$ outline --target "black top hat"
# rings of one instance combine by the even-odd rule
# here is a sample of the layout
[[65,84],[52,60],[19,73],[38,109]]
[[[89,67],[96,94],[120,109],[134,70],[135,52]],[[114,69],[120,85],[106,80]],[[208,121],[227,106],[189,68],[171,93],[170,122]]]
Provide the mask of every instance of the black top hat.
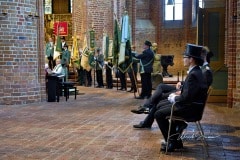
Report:
[[187,44],[186,47],[186,51],[184,52],[184,56],[192,57],[198,59],[202,59],[201,55],[202,53],[202,46],[200,46],[192,44]]
[[97,48],[98,53],[101,49],[99,48]]
[[65,40],[65,37],[63,36],[59,39]]
[[150,47],[152,46],[152,43],[150,41],[146,40],[144,44]]

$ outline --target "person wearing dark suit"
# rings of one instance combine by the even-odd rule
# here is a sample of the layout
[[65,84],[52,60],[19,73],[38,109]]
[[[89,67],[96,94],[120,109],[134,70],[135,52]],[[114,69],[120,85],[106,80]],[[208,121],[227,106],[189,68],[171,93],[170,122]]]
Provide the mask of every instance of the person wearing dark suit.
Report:
[[81,87],[82,86],[85,85],[85,80],[84,82],[85,77],[84,68],[80,65],[82,56],[82,52],[84,51],[80,50],[79,51],[79,58],[78,62],[79,60],[79,65],[77,66],[78,80],[77,81]]
[[111,59],[110,59],[105,63],[106,73],[106,86],[107,84],[106,88],[108,89],[112,89],[113,87],[113,83],[112,72],[113,64]]
[[135,46],[132,46],[131,48],[132,56],[133,58],[132,59],[132,63],[128,70],[128,75],[130,79],[131,83],[131,89],[127,91],[130,92],[137,92],[137,85],[136,87],[137,83],[136,85],[137,81],[137,77],[138,67],[139,60],[134,57],[133,57],[136,53],[135,50]]
[[[150,98],[146,100],[144,104],[137,109],[134,109],[130,111],[137,114],[147,113],[148,114],[146,118],[138,124],[132,126],[135,128],[151,128],[152,125],[154,121],[154,114],[156,111],[156,105],[162,100],[166,99],[172,93],[179,91],[184,83],[184,80],[183,82],[179,82],[174,86],[162,83],[158,85],[154,93]],[[210,67],[208,62],[209,58],[207,58],[209,53],[211,53],[208,51],[210,50],[205,47],[203,47],[201,56],[204,61],[203,66],[202,64],[201,68],[204,78],[204,80],[208,87],[212,84],[213,80],[213,76],[212,71]]]
[[67,46],[67,44],[65,40],[65,37],[63,36],[59,39],[61,39],[61,43],[62,51],[64,51],[64,46]]
[[119,90],[126,91],[127,87],[126,82],[126,73],[121,71],[119,68],[117,72],[118,72],[118,78],[119,76],[121,86]]
[[99,47],[97,50],[96,56],[95,54],[96,67],[95,65],[96,69],[95,67],[96,71],[96,75],[97,83],[98,83],[97,88],[102,88],[104,87],[103,80],[103,71],[104,59],[104,55],[99,51],[101,51]]
[[149,41],[145,41],[144,46],[144,50],[142,54],[137,54],[133,56],[140,60],[140,70],[141,82],[142,90],[140,94],[136,99],[140,99],[149,98],[151,96],[152,92],[152,87],[151,74],[153,70],[154,54],[150,47],[152,46],[151,42]]
[[[206,99],[208,86],[207,85],[200,67],[204,63],[201,56],[202,50],[202,46],[199,46],[191,44],[187,44],[186,50],[184,54],[183,62],[185,67],[188,67],[188,74],[182,87],[180,93],[173,93],[168,96],[168,99],[159,102],[155,109],[157,109],[154,116],[166,142],[167,140],[169,121],[165,117],[170,116],[172,104],[177,102],[175,105],[176,107],[173,113],[175,117],[176,116],[187,117],[191,117],[191,115],[201,114],[196,108],[192,106],[192,102],[204,103]],[[167,149],[169,153],[170,152],[183,147],[182,141],[178,139],[178,135],[180,135],[183,129],[187,127],[187,123],[180,121],[174,121],[171,130],[171,135],[177,135],[171,137],[170,142]],[[166,146],[162,144],[161,150],[166,150]]]

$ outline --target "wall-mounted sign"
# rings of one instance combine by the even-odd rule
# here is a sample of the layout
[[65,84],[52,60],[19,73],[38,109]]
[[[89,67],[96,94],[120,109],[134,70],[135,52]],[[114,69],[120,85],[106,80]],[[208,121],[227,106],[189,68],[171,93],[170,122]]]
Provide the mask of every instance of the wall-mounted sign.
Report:
[[68,23],[66,22],[54,22],[54,27],[53,34],[57,35],[58,34],[60,36],[67,36],[68,34]]

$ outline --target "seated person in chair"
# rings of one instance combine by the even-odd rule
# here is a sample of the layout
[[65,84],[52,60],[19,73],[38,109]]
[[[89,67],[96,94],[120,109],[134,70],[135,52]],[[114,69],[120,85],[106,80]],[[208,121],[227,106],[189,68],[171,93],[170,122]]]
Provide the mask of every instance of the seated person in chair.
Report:
[[[165,117],[170,116],[171,112],[171,108],[174,103],[176,107],[173,114],[176,116],[190,116],[195,113],[196,114],[202,114],[200,113],[196,113],[196,108],[191,104],[194,102],[201,103],[205,103],[207,92],[208,87],[205,80],[202,72],[199,66],[202,66],[203,62],[201,55],[202,51],[202,47],[197,45],[187,44],[187,47],[183,57],[184,66],[188,68],[188,74],[182,87],[180,94],[173,93],[169,95],[167,100],[160,101],[156,107],[156,111],[154,116],[166,142],[168,137],[169,121]],[[177,138],[181,135],[182,131],[187,127],[187,123],[180,121],[174,121],[171,128],[170,133],[172,135],[167,149],[166,150],[166,145],[162,144],[161,150],[171,152],[175,150],[183,147],[182,140]]]
[[[146,100],[144,104],[137,109],[134,109],[130,111],[137,114],[147,113],[148,114],[146,118],[138,124],[137,124],[132,127],[137,128],[151,128],[152,125],[154,121],[154,114],[156,110],[156,106],[161,100],[166,99],[167,99],[170,94],[173,93],[180,91],[181,86],[185,83],[183,82],[179,82],[174,86],[162,83],[158,85],[154,93],[150,98]],[[212,84],[213,78],[212,72],[209,65],[210,61],[210,58],[214,55],[212,55],[207,47],[203,47],[201,55],[204,61],[203,65],[201,67],[202,72],[204,76],[204,80],[208,87]]]

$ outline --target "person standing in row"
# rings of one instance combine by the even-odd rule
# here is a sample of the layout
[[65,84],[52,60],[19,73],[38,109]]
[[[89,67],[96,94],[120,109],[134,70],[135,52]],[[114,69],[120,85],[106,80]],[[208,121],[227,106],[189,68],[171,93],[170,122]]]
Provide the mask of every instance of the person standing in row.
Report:
[[97,52],[95,56],[95,60],[96,64],[95,62],[96,67],[95,65],[96,69],[95,67],[96,71],[96,75],[97,83],[98,83],[97,88],[102,88],[104,87],[103,80],[103,71],[102,73],[104,62],[104,56],[101,52],[100,47],[99,49],[98,47]]
[[70,51],[68,50],[68,46],[65,44],[63,48],[65,49],[62,51],[62,54],[61,63],[65,72],[66,78],[66,82],[68,79],[68,69],[70,61],[71,55]]
[[81,63],[82,53],[84,51],[80,50],[79,51],[79,65],[77,67],[78,76],[78,80],[77,80],[80,86],[86,85],[85,84],[84,78],[85,76],[84,70],[80,63]]
[[110,59],[106,62],[105,66],[106,72],[106,86],[107,84],[106,88],[108,89],[112,89],[113,87],[112,71],[113,65]]
[[150,47],[152,46],[151,42],[149,41],[145,41],[143,49],[144,49],[143,53],[141,54],[136,54],[133,56],[140,60],[140,71],[141,81],[142,89],[141,94],[135,99],[140,99],[149,98],[151,96],[152,88],[151,74],[153,70],[154,54]]
[[56,64],[53,58],[54,56],[54,46],[53,39],[50,37],[49,36],[48,43],[46,45],[46,55],[48,59],[48,65],[50,69],[53,69],[54,68]]
[[131,52],[133,58],[132,59],[132,63],[128,70],[128,75],[130,79],[131,83],[131,89],[127,91],[130,92],[137,92],[137,78],[138,66],[139,60],[134,57],[133,57],[136,53],[135,48],[135,46],[131,46]]
[[65,42],[65,37],[63,37],[65,36],[61,37],[61,43],[62,51],[64,51],[64,46],[67,45],[66,40]]

